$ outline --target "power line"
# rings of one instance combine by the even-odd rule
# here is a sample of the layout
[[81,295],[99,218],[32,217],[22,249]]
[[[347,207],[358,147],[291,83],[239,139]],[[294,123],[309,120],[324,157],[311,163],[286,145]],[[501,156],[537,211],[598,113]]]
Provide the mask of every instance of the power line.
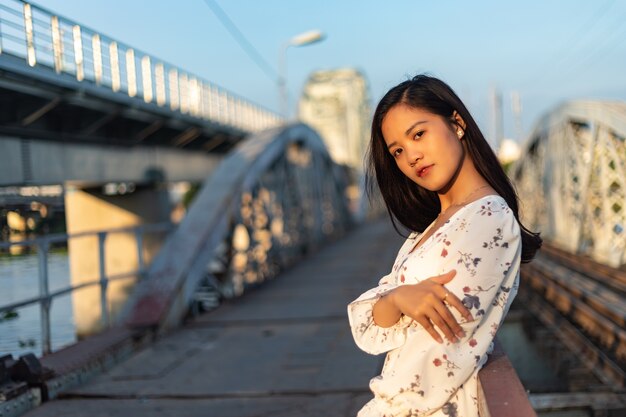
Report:
[[[565,55],[560,57],[562,58],[560,64],[564,63],[568,60],[578,62],[580,57],[575,52],[578,48],[584,45],[584,43],[591,39],[592,45],[598,37],[596,33],[596,39],[593,33],[596,28],[596,26],[611,8],[615,2],[615,0],[610,0],[597,9],[595,14],[576,31],[573,33],[582,34],[572,41],[571,38],[567,40],[561,49],[570,53],[570,56]],[[571,52],[574,51],[574,56],[572,57]],[[605,29],[604,25],[600,30]]]
[[[579,61],[578,56],[572,56],[571,52],[577,47],[586,41],[598,22],[600,22],[606,13],[614,4],[616,0],[608,0],[598,8],[594,14],[582,24],[578,30],[574,31],[575,37],[571,36],[564,40],[561,47],[554,51],[558,54],[556,61],[552,56],[549,62],[545,62],[541,69],[533,76],[523,81],[521,84],[524,85],[535,80],[540,77],[546,78],[546,73],[550,79],[550,74],[555,75],[561,75],[561,69],[566,62],[571,61]],[[558,53],[565,50],[563,55]],[[557,72],[552,73],[553,70]]]
[[220,21],[223,25],[230,33],[240,46],[249,56],[265,73],[273,82],[277,82],[278,76],[276,71],[267,62],[251,43],[247,40],[243,34],[218,4],[212,0],[203,0],[206,4]]
[[603,37],[596,45],[595,48],[591,53],[568,68],[567,74],[577,71],[582,67],[587,67],[589,64],[607,57],[614,48],[623,44],[625,28],[623,24],[626,13],[621,15],[615,20],[615,24],[606,31],[607,35]]

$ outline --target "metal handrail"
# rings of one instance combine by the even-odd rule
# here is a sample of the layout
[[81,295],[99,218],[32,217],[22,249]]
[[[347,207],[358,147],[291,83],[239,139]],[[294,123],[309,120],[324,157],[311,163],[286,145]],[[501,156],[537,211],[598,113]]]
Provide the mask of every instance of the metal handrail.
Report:
[[[245,132],[254,132],[278,125],[283,121],[277,114],[164,61],[55,14],[45,9],[21,0],[0,0],[0,53],[24,58],[30,67],[45,66],[59,73],[71,74],[80,82],[88,81],[117,93],[139,98],[146,103],[152,103],[159,107],[166,107],[192,117],[232,127]],[[7,27],[12,28],[11,33],[6,32]]]
[[[40,304],[42,347],[42,354],[51,353],[50,309],[52,301],[56,298],[83,288],[99,285],[100,291],[101,323],[104,329],[110,326],[110,320],[108,306],[107,288],[110,282],[137,276],[141,277],[145,273],[146,267],[143,256],[143,237],[145,233],[149,233],[169,231],[173,228],[173,224],[169,222],[160,223],[130,227],[115,228],[106,230],[84,232],[72,234],[54,234],[33,239],[15,242],[0,242],[0,249],[7,249],[13,246],[23,246],[35,248],[38,254],[39,296],[34,297],[0,306],[0,313],[13,310],[35,304]],[[98,279],[67,287],[51,292],[49,290],[48,261],[49,248],[52,243],[66,242],[72,239],[97,235],[100,269]],[[131,271],[107,276],[105,267],[106,263],[105,243],[108,236],[112,234],[133,232],[137,243],[138,269]]]

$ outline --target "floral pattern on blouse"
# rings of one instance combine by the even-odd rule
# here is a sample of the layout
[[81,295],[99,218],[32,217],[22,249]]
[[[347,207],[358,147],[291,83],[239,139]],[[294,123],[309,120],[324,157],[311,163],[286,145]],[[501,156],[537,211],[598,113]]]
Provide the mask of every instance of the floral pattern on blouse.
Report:
[[[354,340],[359,348],[372,355],[387,353],[381,374],[371,379],[370,388],[375,397],[358,412],[358,417],[419,417],[424,416],[457,417],[478,417],[477,395],[478,389],[477,374],[493,348],[493,339],[517,292],[521,257],[521,241],[519,224],[503,198],[496,195],[489,195],[472,202],[461,208],[431,236],[411,252],[422,234],[412,233],[400,249],[390,273],[380,279],[378,286],[367,291],[348,305],[348,316]],[[383,294],[401,285],[414,284],[431,277],[447,272],[456,268],[457,274],[445,287],[459,298],[472,314],[473,321],[466,321],[455,308],[449,309],[467,335],[454,344],[445,339],[441,344],[435,341],[420,324],[403,315],[396,324],[386,329],[375,324],[372,314],[373,306]]]

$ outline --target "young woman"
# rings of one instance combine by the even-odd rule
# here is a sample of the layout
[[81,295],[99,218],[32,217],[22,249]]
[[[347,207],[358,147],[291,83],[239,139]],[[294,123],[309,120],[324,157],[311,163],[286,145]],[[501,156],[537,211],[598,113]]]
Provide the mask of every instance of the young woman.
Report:
[[540,236],[524,228],[519,222],[517,196],[495,155],[463,103],[448,85],[433,77],[419,75],[394,87],[383,97],[374,114],[368,160],[368,181],[371,189],[375,178],[396,230],[398,222],[412,231],[401,248],[390,273],[381,279],[378,286],[364,293],[348,306],[349,321],[356,344],[365,352],[373,354],[388,353],[381,374],[369,381],[374,397],[360,411],[357,417],[413,417],[417,416],[478,417],[477,374],[493,347],[492,341],[518,289],[520,262],[529,262],[541,244]]

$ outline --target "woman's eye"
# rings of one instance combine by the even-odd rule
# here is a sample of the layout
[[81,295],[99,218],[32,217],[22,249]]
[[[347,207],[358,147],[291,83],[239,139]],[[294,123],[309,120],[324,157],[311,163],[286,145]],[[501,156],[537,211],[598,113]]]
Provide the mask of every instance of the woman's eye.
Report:
[[414,139],[420,139],[424,133],[424,131],[420,131],[415,134]]
[[392,152],[392,154],[394,157],[398,157],[402,151],[402,149],[400,148],[397,149]]

